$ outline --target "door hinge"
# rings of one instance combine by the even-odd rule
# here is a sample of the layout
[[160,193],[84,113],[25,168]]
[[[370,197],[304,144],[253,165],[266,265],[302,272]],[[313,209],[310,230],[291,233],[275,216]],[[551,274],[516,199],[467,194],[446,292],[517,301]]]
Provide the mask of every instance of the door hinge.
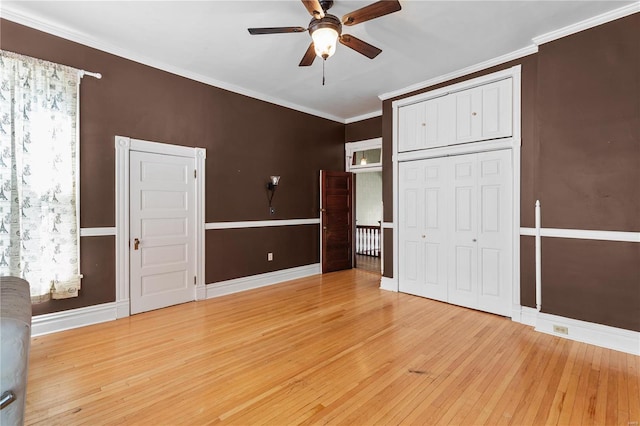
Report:
[[194,276],[194,285],[197,285],[197,278],[198,277]]
[[197,170],[194,170],[194,178],[197,178]]

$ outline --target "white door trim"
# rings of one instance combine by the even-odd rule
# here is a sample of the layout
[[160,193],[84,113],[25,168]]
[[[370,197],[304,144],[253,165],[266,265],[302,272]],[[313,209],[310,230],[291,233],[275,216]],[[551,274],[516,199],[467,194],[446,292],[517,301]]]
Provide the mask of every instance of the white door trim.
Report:
[[205,172],[206,149],[179,146],[128,138],[123,136],[115,136],[116,163],[115,161],[116,186],[116,318],[126,317],[130,315],[129,294],[130,279],[129,246],[129,151],[137,151],[194,158],[197,177],[195,181],[196,228],[195,239],[195,253],[197,284],[196,289],[196,300],[206,299],[206,293],[204,269],[205,241],[204,229]]
[[[392,143],[393,213],[393,278],[385,280],[384,288],[393,291],[398,291],[399,285],[398,274],[399,260],[398,256],[399,242],[398,230],[399,182],[398,175],[399,161],[486,151],[506,148],[512,150],[513,196],[513,234],[512,251],[513,255],[512,290],[512,318],[519,318],[521,310],[520,299],[520,203],[521,157],[521,66],[517,65],[508,69],[489,74],[452,85],[392,102],[392,118],[393,122]],[[504,79],[513,78],[512,120],[513,118],[512,137],[491,141],[485,141],[417,151],[413,153],[398,153],[398,115],[399,107],[457,91]]]

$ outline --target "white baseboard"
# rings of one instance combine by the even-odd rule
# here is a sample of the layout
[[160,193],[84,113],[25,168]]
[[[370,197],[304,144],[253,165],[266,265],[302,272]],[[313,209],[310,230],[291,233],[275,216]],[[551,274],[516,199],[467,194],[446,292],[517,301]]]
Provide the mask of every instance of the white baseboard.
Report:
[[[640,355],[640,332],[637,332],[599,324],[543,313],[538,313],[535,330],[548,334],[594,345],[636,355]],[[568,328],[568,334],[563,334],[554,332],[554,325]]]
[[116,302],[116,318],[122,318],[130,316],[130,303],[129,299],[124,299]]
[[394,292],[398,292],[398,284],[396,280],[397,279],[385,277],[383,276],[381,279],[380,285],[380,289]]
[[[640,332],[633,331],[554,315],[538,312],[535,308],[525,307],[521,308],[520,323],[534,327],[536,331],[576,341],[636,355],[640,355]],[[554,326],[565,327],[568,334],[560,333],[554,331]]]
[[112,302],[98,305],[35,316],[32,319],[32,325],[31,332],[33,337],[90,325],[117,319],[116,318],[116,303]]
[[196,289],[196,301],[203,300],[207,298],[206,295],[207,294],[205,285],[198,285]]
[[271,285],[291,280],[319,274],[321,273],[321,268],[319,263],[297,267],[261,274],[218,282],[206,285],[206,297],[207,299],[226,295],[257,288]]
[[522,306],[520,312],[520,319],[518,322],[522,323],[522,324],[534,327],[536,326],[537,316],[539,312],[534,308]]

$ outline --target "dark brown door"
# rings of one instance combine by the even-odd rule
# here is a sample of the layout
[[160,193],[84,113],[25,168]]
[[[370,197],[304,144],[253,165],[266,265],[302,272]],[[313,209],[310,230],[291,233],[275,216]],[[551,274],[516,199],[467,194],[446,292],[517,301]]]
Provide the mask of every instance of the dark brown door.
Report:
[[354,264],[354,242],[353,237],[355,232],[353,215],[355,194],[354,177],[353,173],[328,171],[321,170],[321,187],[322,269],[323,273],[353,268]]

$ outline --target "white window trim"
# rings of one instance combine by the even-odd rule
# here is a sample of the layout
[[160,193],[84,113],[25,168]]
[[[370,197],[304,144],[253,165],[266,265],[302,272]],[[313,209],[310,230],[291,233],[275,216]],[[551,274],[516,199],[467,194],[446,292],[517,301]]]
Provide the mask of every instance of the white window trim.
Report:
[[[513,162],[513,228],[512,233],[513,237],[512,252],[513,259],[512,282],[512,317],[514,321],[520,322],[522,309],[520,302],[520,205],[521,195],[520,191],[521,169],[521,65],[517,65],[508,69],[489,74],[459,83],[392,102],[392,118],[393,122],[392,145],[393,215],[393,278],[384,278],[381,282],[381,288],[392,291],[399,291],[399,281],[398,277],[399,261],[398,251],[399,247],[398,233],[399,201],[399,162],[421,158],[427,158],[478,152],[500,149],[511,149]],[[398,153],[398,112],[400,107],[451,93],[502,80],[507,78],[513,78],[513,84],[512,121],[513,119],[512,137],[496,140],[483,141],[422,150],[411,153]]]
[[202,300],[206,298],[206,288],[204,266],[205,244],[205,169],[206,149],[186,147],[134,139],[121,136],[115,136],[116,160],[115,164],[116,178],[116,318],[126,317],[130,315],[129,291],[130,287],[129,242],[129,151],[138,151],[194,158],[197,177],[195,194],[196,214],[196,238],[195,256],[197,281],[196,290],[196,300]]
[[[382,171],[382,138],[375,138],[356,142],[345,143],[345,171],[354,173]],[[377,149],[381,149],[381,153],[380,162],[368,165],[352,165],[351,160],[355,152],[366,150]]]

